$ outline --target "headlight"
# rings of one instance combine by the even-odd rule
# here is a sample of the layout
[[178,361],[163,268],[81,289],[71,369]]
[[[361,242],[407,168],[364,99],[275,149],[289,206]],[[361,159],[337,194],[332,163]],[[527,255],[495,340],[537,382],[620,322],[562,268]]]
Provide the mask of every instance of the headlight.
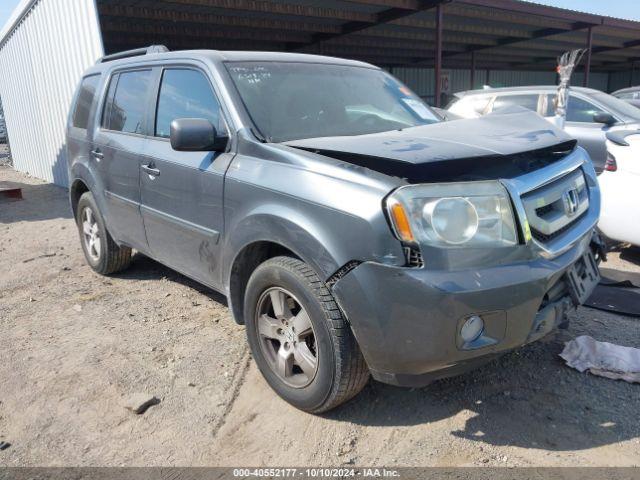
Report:
[[413,185],[400,188],[388,197],[386,205],[396,236],[405,243],[414,244],[423,244],[440,247],[500,247],[516,245],[517,241],[515,222],[507,190],[497,181],[476,182],[426,185]]

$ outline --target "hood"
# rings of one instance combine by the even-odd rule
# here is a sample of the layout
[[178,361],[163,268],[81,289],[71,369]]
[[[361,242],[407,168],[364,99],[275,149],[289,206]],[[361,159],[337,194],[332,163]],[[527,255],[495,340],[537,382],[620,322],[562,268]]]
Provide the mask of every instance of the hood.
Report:
[[460,158],[481,157],[492,155],[509,155],[548,147],[571,140],[566,133],[553,127],[543,118],[533,112],[521,112],[514,114],[489,115],[476,119],[464,119],[373,134],[352,136],[312,138],[285,142],[286,145],[307,149],[347,152],[362,155],[377,156],[414,164]]
[[529,111],[510,114],[489,115],[476,119],[464,119],[386,132],[355,136],[323,137],[283,142],[288,146],[313,152],[372,169],[387,174],[404,178],[411,183],[429,181],[468,179],[506,178],[530,171],[563,157],[575,148],[575,141],[535,113]]

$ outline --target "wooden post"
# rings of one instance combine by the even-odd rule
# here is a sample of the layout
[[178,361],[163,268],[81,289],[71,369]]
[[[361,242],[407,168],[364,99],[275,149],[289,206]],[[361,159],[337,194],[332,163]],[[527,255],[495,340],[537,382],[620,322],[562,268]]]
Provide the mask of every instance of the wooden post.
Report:
[[435,64],[434,72],[435,80],[435,101],[434,103],[436,107],[440,107],[441,101],[441,81],[442,59],[442,52],[443,8],[440,3],[436,8],[436,41]]
[[476,66],[475,51],[472,51],[471,54],[470,78],[470,88],[472,91],[475,87],[475,74]]
[[588,88],[591,64],[592,48],[593,34],[593,30],[591,26],[587,29],[587,50],[586,55],[587,55],[584,72],[583,81],[583,86]]

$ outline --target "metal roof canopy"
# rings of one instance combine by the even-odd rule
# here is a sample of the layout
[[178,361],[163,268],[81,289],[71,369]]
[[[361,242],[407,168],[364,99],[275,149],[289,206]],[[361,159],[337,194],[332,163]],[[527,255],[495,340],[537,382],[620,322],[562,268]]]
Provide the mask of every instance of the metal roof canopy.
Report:
[[269,50],[327,54],[363,60],[382,66],[407,66],[436,67],[438,31],[437,18],[441,16],[442,66],[449,68],[470,68],[472,55],[477,69],[553,69],[558,55],[569,49],[586,48],[592,36],[591,71],[629,70],[632,61],[640,60],[640,22],[584,13],[515,0],[332,0],[320,1],[298,0],[136,0],[96,0],[107,53],[159,43],[173,49],[196,48]]
[[633,63],[640,58],[640,22],[584,13],[516,0],[331,0],[321,1],[299,0],[136,0],[97,0],[105,48],[108,53],[159,43],[174,49],[208,48],[226,50],[266,50],[316,53],[357,59],[385,67],[408,66],[434,68],[437,79],[441,68],[471,68],[473,78],[476,69],[507,70],[553,70],[558,56],[566,50],[592,47],[584,62],[586,85],[589,71],[608,72],[633,69]]
[[[460,91],[474,84],[474,76],[510,84],[551,83],[557,56],[566,50],[586,47],[591,39],[591,56],[585,56],[584,65],[591,57],[591,84],[620,88],[632,82],[635,61],[640,60],[640,22],[582,13],[513,0],[34,0],[22,0],[0,33],[0,87],[15,168],[66,186],[66,168],[64,142],[65,120],[79,79],[83,71],[106,53],[161,44],[173,49],[196,48],[228,50],[261,50],[318,53],[366,61],[384,67],[400,67],[393,72],[419,86],[422,97],[439,99],[440,70],[450,68],[450,84]],[[44,132],[40,142],[32,142],[33,130]]]

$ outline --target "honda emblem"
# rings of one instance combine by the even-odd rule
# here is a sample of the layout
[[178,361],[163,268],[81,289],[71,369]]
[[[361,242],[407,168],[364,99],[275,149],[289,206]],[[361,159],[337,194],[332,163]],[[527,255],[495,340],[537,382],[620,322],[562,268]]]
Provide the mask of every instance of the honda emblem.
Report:
[[564,192],[562,196],[563,199],[564,209],[567,216],[573,216],[577,211],[579,207],[579,194],[577,189],[571,189]]

